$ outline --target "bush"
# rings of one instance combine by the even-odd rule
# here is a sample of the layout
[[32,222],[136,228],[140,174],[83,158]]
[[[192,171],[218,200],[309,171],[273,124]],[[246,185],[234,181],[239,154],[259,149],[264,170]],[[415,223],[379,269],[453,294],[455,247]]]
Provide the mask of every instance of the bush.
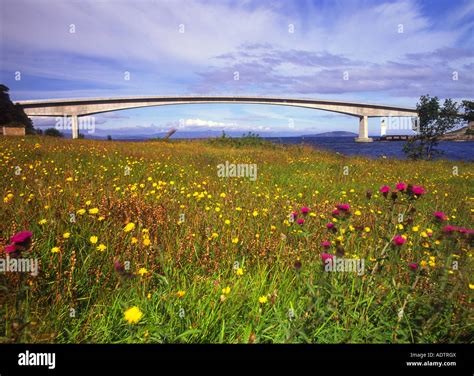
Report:
[[64,137],[63,133],[58,130],[59,129],[53,128],[49,128],[45,130],[44,133],[45,136],[58,137]]
[[222,146],[235,147],[237,148],[247,146],[274,146],[272,143],[263,139],[257,134],[252,132],[248,132],[247,134],[243,134],[241,138],[233,138],[226,135],[223,130],[222,137],[212,138],[208,140],[209,144],[217,146]]

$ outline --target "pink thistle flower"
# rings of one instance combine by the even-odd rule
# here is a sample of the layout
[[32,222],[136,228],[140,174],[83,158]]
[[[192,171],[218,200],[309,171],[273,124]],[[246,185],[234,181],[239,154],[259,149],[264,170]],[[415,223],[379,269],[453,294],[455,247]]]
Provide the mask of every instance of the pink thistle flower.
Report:
[[388,196],[389,191],[390,193],[390,187],[386,185],[385,185],[381,187],[380,186],[379,190],[383,195],[386,199]]
[[436,220],[441,221],[439,222],[445,221],[449,218],[448,217],[444,212],[434,212],[433,214],[436,219]]
[[306,222],[305,221],[304,219],[298,219],[297,222],[297,224],[302,225]]
[[323,263],[326,263],[326,260],[331,259],[329,260],[333,260],[334,256],[333,254],[322,253],[321,256],[321,260],[322,258]]
[[346,212],[350,210],[350,205],[348,204],[340,204],[336,205],[336,208],[342,211]]
[[416,271],[418,268],[418,264],[416,263],[409,263],[408,266],[411,270]]
[[401,246],[406,243],[406,239],[403,237],[399,235],[396,235],[392,240],[393,244],[397,246]]
[[331,246],[331,242],[327,241],[323,241],[321,244],[322,247],[326,249],[329,249]]
[[327,229],[333,229],[335,227],[334,223],[330,222],[326,225]]
[[340,214],[339,210],[336,209],[332,211],[332,215],[336,217],[340,215]]
[[415,195],[420,196],[426,193],[426,190],[421,186],[419,186],[415,185],[411,187],[411,192]]
[[13,243],[23,243],[27,242],[32,239],[31,238],[33,234],[29,231],[21,231],[11,237],[10,241]]
[[301,208],[301,212],[303,215],[307,215],[310,211],[311,210],[307,207],[303,207]]
[[451,234],[459,229],[455,226],[449,225],[442,227],[442,232],[446,234]]
[[406,190],[407,188],[407,184],[403,182],[398,182],[400,183],[397,183],[395,187],[396,187],[397,190],[402,192]]
[[17,246],[16,248],[15,244],[10,244],[6,246],[5,247],[4,249],[5,253],[9,254],[13,253],[17,251]]

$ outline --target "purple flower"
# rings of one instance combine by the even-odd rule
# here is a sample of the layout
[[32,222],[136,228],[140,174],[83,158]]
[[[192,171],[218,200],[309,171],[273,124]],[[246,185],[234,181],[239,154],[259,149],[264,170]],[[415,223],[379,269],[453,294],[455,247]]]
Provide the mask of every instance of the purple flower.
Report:
[[329,241],[323,241],[321,244],[322,247],[326,249],[329,249],[331,246],[331,242]]

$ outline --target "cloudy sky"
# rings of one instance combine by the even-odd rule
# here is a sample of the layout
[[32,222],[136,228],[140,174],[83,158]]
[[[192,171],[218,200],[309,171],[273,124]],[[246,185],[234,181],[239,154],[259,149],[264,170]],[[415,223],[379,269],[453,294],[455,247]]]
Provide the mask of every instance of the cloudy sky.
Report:
[[[255,1],[79,0],[2,0],[0,12],[0,82],[9,86],[12,100],[30,99],[191,94],[256,95],[316,98],[387,104],[414,107],[420,95],[428,94],[459,99],[473,98],[474,76],[474,4],[473,0],[334,1],[305,1],[265,0]],[[96,115],[96,135],[153,134],[181,124],[179,132],[221,130],[242,132],[252,130],[262,134],[297,135],[333,130],[357,131],[358,120],[352,117],[315,110],[279,106],[202,104],[145,108]],[[378,134],[380,119],[369,119],[369,134]],[[44,126],[54,124],[52,119],[36,119],[35,124]]]

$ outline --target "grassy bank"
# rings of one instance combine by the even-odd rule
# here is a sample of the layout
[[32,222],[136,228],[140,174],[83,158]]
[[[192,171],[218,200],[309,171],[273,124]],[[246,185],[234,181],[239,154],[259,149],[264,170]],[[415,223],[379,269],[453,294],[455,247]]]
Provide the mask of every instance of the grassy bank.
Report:
[[[235,147],[202,141],[122,143],[109,141],[61,140],[44,137],[0,138],[1,176],[0,240],[3,250],[14,234],[26,229],[32,232],[32,245],[21,257],[37,258],[40,264],[38,277],[23,273],[0,273],[2,322],[0,333],[3,342],[79,342],[110,343],[153,342],[296,343],[471,342],[473,337],[472,300],[474,289],[472,250],[473,189],[474,165],[456,161],[416,162],[341,156],[304,147],[267,145]],[[321,254],[364,260],[364,273],[325,271]],[[217,165],[227,162],[257,164],[257,179],[217,177]],[[418,195],[392,191],[398,182],[422,186],[426,192]],[[391,186],[386,198],[378,189],[385,185]],[[441,211],[447,215],[437,219],[432,213]],[[338,204],[349,204],[338,211],[333,213]]]

